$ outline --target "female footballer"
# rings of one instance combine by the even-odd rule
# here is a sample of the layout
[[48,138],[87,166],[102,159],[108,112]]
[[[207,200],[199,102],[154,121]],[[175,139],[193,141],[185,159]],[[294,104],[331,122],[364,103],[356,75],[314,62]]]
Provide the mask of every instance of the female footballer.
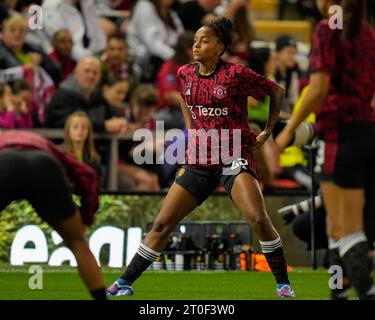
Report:
[[[282,297],[295,297],[289,282],[286,263],[280,237],[267,214],[264,201],[255,171],[255,164],[250,155],[250,148],[262,145],[270,135],[278,117],[284,92],[281,87],[241,65],[224,62],[221,57],[231,44],[233,27],[231,21],[225,18],[220,18],[203,26],[196,32],[193,47],[194,63],[182,66],[177,73],[179,88],[182,98],[181,106],[186,126],[189,130],[189,139],[185,165],[177,172],[175,181],[169,191],[151,230],[145,238],[124,274],[106,291],[110,295],[132,295],[134,291],[131,285],[160,255],[167,243],[170,234],[182,219],[209,197],[218,184],[222,183],[231,199],[241,211],[260,239],[260,246],[277,281],[277,296]],[[261,101],[266,95],[270,95],[270,114],[264,131],[256,137],[249,128],[247,117],[247,99],[249,95]]]

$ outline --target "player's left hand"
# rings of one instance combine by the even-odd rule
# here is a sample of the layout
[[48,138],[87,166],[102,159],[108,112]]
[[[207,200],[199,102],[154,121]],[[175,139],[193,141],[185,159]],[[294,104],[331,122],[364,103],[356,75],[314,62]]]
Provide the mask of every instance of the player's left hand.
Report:
[[269,137],[271,134],[271,132],[263,131],[256,137],[256,142],[254,146],[254,148],[258,148],[262,146]]

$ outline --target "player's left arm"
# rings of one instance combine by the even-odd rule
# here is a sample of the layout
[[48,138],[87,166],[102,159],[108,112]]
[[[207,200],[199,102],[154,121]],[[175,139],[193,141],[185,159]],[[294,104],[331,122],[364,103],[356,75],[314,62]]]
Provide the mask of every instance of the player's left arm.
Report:
[[273,88],[269,94],[270,97],[269,112],[267,123],[265,129],[257,136],[256,140],[255,147],[259,147],[268,139],[271,134],[277,120],[278,120],[285,91],[282,87],[277,84],[275,84]]

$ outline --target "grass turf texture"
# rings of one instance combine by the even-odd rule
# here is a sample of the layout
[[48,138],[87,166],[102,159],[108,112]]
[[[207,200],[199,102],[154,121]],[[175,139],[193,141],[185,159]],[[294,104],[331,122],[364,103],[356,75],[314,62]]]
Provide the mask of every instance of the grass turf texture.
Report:
[[[111,299],[152,300],[264,300],[278,299],[275,293],[275,284],[272,274],[267,272],[207,272],[203,271],[199,272],[193,271],[187,272],[148,271],[134,284],[135,293],[134,297],[111,297]],[[34,275],[29,273],[27,267],[16,268],[7,266],[0,266],[0,300],[37,300],[41,299],[52,300],[63,300],[90,299],[90,295],[86,290],[75,269],[62,267],[62,268],[43,267],[43,290],[31,290],[28,285],[30,277]],[[306,268],[296,268],[290,275],[290,279],[298,299],[307,300],[327,300],[329,291],[328,286],[328,274],[326,270],[320,269],[316,271]],[[103,268],[103,273],[106,285],[109,285],[121,274],[121,270],[116,270]]]

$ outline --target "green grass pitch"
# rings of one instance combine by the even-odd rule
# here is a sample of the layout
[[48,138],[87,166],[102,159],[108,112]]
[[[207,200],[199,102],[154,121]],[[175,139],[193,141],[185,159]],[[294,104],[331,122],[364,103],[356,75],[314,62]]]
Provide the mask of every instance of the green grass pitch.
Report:
[[[111,299],[164,300],[264,300],[278,299],[275,294],[275,284],[272,274],[267,272],[231,272],[219,271],[209,272],[204,271],[178,272],[156,271],[146,271],[143,275],[134,285],[135,293],[134,297],[111,297]],[[62,300],[91,299],[75,269],[65,267],[55,268],[43,266],[43,290],[29,290],[29,279],[33,274],[28,273],[28,267],[20,267],[0,266],[0,299],[33,300],[43,299]],[[327,300],[329,291],[328,286],[329,275],[326,270],[321,269],[314,271],[308,268],[295,268],[290,274],[290,279],[298,299],[307,300]],[[121,273],[121,270],[103,268],[103,273],[106,285],[110,285]]]

